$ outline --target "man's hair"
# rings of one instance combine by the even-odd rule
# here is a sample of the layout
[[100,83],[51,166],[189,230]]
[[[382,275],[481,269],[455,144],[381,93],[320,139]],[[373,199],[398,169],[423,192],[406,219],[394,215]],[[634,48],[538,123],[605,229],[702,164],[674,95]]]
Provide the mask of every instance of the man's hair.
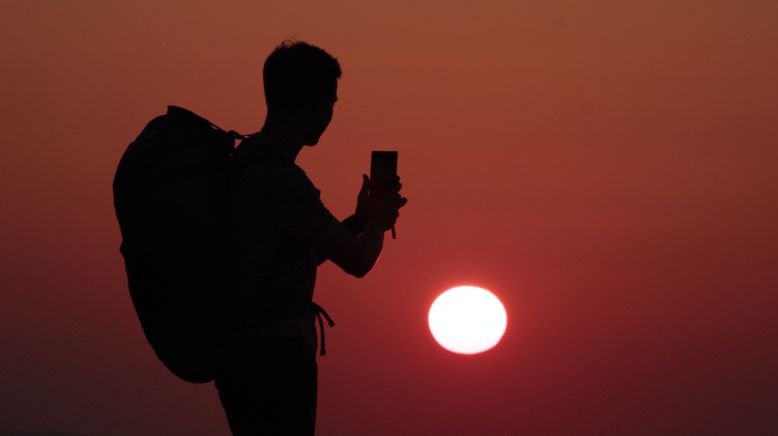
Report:
[[327,94],[331,92],[336,82],[341,76],[341,69],[337,59],[319,47],[300,41],[291,41],[287,40],[278,45],[265,61],[263,69],[263,75],[265,98],[269,111],[275,108],[292,108]]

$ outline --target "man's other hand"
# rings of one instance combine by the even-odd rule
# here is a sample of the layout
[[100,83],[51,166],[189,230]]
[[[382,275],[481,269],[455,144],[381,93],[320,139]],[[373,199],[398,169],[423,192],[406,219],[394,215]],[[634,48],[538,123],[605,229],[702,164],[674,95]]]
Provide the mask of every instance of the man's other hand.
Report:
[[384,231],[391,229],[395,224],[399,215],[399,209],[403,207],[407,202],[407,198],[402,197],[399,193],[401,186],[398,179],[398,183],[381,198],[373,199],[368,199],[368,225],[372,224]]

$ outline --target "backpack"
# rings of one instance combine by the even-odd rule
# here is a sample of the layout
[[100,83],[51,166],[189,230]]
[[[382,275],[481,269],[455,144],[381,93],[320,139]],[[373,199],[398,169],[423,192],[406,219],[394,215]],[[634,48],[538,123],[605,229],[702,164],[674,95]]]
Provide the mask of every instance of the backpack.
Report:
[[169,106],[166,114],[154,118],[127,148],[119,162],[113,182],[114,205],[122,236],[120,251],[124,258],[130,295],[145,336],[159,359],[178,377],[191,383],[205,383],[214,379],[230,346],[229,297],[233,291],[229,244],[229,189],[232,155],[236,139],[246,138],[232,131],[226,132],[203,118],[183,108]]

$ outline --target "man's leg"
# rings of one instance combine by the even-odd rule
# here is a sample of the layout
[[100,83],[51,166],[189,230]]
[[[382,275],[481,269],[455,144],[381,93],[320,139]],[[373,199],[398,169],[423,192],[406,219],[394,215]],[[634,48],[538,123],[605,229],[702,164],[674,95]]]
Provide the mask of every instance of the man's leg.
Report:
[[279,338],[260,337],[245,346],[244,351],[215,383],[231,429],[235,436],[284,435],[313,435],[315,431],[316,397],[317,393],[317,369],[315,357],[302,340]]

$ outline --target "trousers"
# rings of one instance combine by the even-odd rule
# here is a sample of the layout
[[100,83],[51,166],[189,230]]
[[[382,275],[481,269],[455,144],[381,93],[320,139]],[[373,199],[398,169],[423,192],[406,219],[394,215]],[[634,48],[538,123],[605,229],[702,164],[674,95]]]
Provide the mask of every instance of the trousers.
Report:
[[303,436],[313,436],[315,432],[318,369],[315,358],[315,352],[300,338],[286,338],[259,336],[241,341],[216,380],[215,384],[231,430],[234,436],[274,436],[278,435]]

